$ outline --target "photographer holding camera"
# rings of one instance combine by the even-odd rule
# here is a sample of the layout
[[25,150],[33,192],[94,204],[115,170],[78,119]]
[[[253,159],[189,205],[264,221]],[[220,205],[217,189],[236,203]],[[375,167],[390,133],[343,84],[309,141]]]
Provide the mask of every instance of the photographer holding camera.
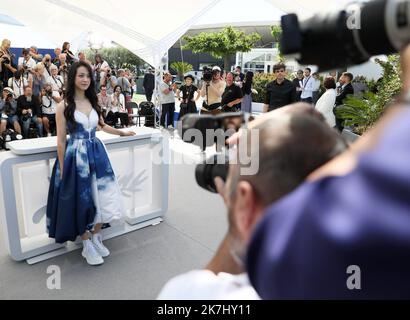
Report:
[[47,53],[44,57],[42,62],[44,66],[44,75],[46,79],[50,79],[48,78],[51,77],[51,73],[50,68],[53,64],[52,65],[51,56],[48,54]]
[[17,70],[17,65],[16,67],[13,61],[14,56],[10,51],[11,44],[10,40],[6,39],[5,38],[2,42],[0,49],[0,84],[3,88],[7,87],[8,83],[8,81],[13,75]]
[[22,72],[23,71],[18,70],[14,73],[13,78],[9,79],[8,83],[8,87],[12,89],[15,97],[17,98],[24,94],[24,89],[27,85],[28,87],[28,82],[26,78],[23,77]]
[[21,128],[19,123],[19,119],[17,115],[17,103],[14,98],[14,94],[12,89],[8,87],[3,89],[3,97],[0,102],[1,118],[1,124],[0,135],[6,130],[8,124],[14,127],[15,133],[21,134]]
[[44,127],[47,134],[47,136],[51,136],[51,129],[50,125],[53,124],[55,125],[56,121],[55,117],[56,113],[57,104],[62,101],[60,94],[52,89],[52,85],[50,83],[46,83],[42,90],[41,95],[42,118]]
[[[175,93],[177,89],[176,83],[172,83],[172,76],[169,71],[165,71],[163,76],[163,80],[159,87],[161,107],[161,112],[160,125],[165,128],[173,128],[174,117],[175,105]],[[167,118],[167,123],[165,126],[165,118]]]
[[241,88],[234,83],[234,75],[232,72],[228,72],[226,76],[226,86],[221,100],[222,110],[224,112],[235,112],[240,111],[240,105],[243,97],[242,90]]
[[25,48],[22,51],[22,55],[23,56],[18,59],[18,68],[22,73],[24,78],[28,79],[30,74],[32,74],[33,70],[36,65],[36,64],[35,60],[31,57],[29,49]]
[[109,67],[104,73],[103,71],[103,75],[101,79],[101,83],[100,90],[104,85],[106,88],[107,93],[108,95],[112,95],[114,93],[114,89],[117,84],[117,79],[115,75],[113,74],[111,69]]
[[222,95],[225,89],[226,85],[225,81],[221,80],[221,70],[218,66],[214,66],[211,71],[209,68],[204,68],[203,77],[204,82],[201,91],[201,97],[205,97],[201,110],[201,114],[217,114],[221,112],[221,107]]
[[31,87],[26,87],[24,91],[24,95],[20,96],[17,100],[17,114],[21,120],[23,125],[23,134],[24,138],[29,138],[29,132],[30,124],[35,124],[37,128],[39,137],[43,137],[43,124],[41,114],[40,104],[38,98],[33,96]]
[[249,139],[249,135],[243,136],[239,131],[239,144],[245,144],[247,152],[251,153],[251,163],[259,163],[259,171],[253,175],[244,175],[241,170],[249,167],[249,163],[244,164],[240,163],[240,147],[236,149],[236,159],[230,163],[225,184],[214,164],[214,170],[204,171],[210,174],[204,179],[209,180],[215,177],[216,188],[223,198],[227,208],[229,226],[228,233],[214,256],[205,269],[192,271],[171,279],[163,288],[158,299],[255,299],[259,298],[249,282],[245,267],[245,254],[253,232],[259,221],[263,218],[265,210],[271,203],[277,202],[298,187],[309,174],[341,152],[345,150],[346,146],[340,135],[325,123],[323,117],[307,104],[295,104],[268,113],[249,123],[249,130],[259,131],[259,140]]
[[[66,59],[67,55],[63,53],[59,55],[58,72],[59,75],[62,76],[64,85],[65,84],[67,84],[69,68],[68,62],[67,64]],[[64,88],[65,90],[65,85]]]
[[61,97],[63,98],[64,96],[64,80],[62,76],[58,75],[58,67],[52,64],[50,67],[51,76],[47,79],[47,83],[50,83],[52,86],[53,91],[58,91]]

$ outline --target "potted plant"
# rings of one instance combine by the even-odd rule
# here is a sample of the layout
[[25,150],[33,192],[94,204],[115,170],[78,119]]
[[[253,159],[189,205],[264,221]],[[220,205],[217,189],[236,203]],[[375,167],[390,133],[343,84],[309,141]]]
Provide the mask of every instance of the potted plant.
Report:
[[381,61],[380,59],[376,59],[376,61],[383,69],[382,77],[376,82],[371,83],[370,90],[364,93],[362,97],[349,96],[344,100],[344,104],[336,109],[336,115],[341,118],[344,119],[345,127],[350,127],[351,135],[361,135],[375,124],[382,115],[386,107],[393,102],[397,94],[401,91],[402,85],[400,77],[400,60],[398,54],[388,56],[387,61]]

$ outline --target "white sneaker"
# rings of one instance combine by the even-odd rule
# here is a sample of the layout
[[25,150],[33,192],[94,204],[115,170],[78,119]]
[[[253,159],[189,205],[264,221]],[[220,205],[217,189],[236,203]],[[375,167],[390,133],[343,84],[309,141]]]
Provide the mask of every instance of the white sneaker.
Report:
[[86,260],[89,265],[100,265],[104,263],[104,261],[102,257],[97,251],[94,245],[91,240],[86,240],[84,241],[83,242],[83,248],[82,255]]
[[102,235],[99,233],[95,234],[93,234],[92,239],[92,243],[93,243],[95,248],[100,255],[104,258],[109,256],[110,255],[110,251],[103,245],[102,240]]

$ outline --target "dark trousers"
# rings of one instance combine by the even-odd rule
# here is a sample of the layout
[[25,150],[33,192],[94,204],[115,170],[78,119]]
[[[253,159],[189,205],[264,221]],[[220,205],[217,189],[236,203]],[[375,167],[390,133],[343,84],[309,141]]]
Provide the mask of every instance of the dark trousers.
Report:
[[145,93],[147,101],[151,102],[153,93],[153,90],[145,90]]
[[335,120],[336,124],[336,128],[341,132],[343,131],[344,127],[344,119],[341,119],[336,117]]
[[312,97],[308,97],[310,98],[301,98],[301,100],[299,101],[311,104],[313,103],[313,101]]
[[173,121],[175,108],[175,103],[168,103],[166,104],[162,104],[162,111],[161,115],[160,124],[161,126],[165,127],[165,118],[167,115],[167,123],[166,127],[170,126],[168,125],[173,125]]

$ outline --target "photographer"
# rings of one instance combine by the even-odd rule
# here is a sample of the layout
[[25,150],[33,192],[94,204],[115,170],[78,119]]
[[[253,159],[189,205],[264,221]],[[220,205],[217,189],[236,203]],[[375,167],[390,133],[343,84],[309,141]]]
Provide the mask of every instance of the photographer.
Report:
[[52,90],[54,91],[58,91],[61,97],[64,98],[64,80],[62,76],[58,75],[58,70],[57,66],[53,65],[52,64],[50,68],[51,76],[47,79],[47,83],[50,83],[52,86]]
[[[248,251],[247,266],[252,283],[263,299],[376,299],[410,299],[410,265],[409,254],[410,246],[409,237],[410,187],[410,44],[402,51],[401,61],[403,88],[394,105],[389,106],[378,123],[343,153],[313,173],[308,180],[284,200],[270,207],[255,232]],[[349,271],[352,265],[357,270]],[[350,278],[355,273],[354,279]]]
[[51,56],[48,54],[47,53],[44,57],[42,62],[44,66],[44,75],[46,79],[50,79],[48,78],[52,76],[51,75],[50,67],[53,65],[51,61]]
[[18,118],[17,113],[17,103],[14,97],[13,90],[7,87],[3,89],[3,98],[0,102],[1,118],[1,124],[0,135],[6,130],[8,124],[14,127],[15,133],[21,134],[21,129]]
[[[66,59],[66,54],[63,53],[59,55],[58,73],[63,79],[63,83],[66,84],[67,84],[69,68],[68,62],[67,64]],[[65,87],[64,88],[65,90]]]
[[23,134],[24,138],[29,138],[29,132],[30,124],[36,124],[38,132],[38,136],[41,137],[43,136],[43,126],[41,114],[40,104],[38,99],[32,95],[32,90],[30,87],[26,87],[24,91],[24,95],[20,96],[17,100],[17,113],[22,122],[23,126]]
[[[108,63],[104,60],[100,54],[96,54],[95,57],[95,63],[93,67],[95,74],[96,84],[98,91],[102,83],[103,82],[101,82],[105,75],[107,71],[110,68]],[[84,57],[85,59],[85,54]]]
[[47,136],[51,136],[51,124],[55,125],[56,121],[55,117],[56,113],[57,104],[62,101],[58,91],[53,91],[51,84],[47,83],[43,88],[41,93],[41,97],[42,117],[43,123]]
[[240,110],[240,106],[242,99],[243,96],[241,88],[234,83],[234,76],[232,72],[228,72],[226,76],[226,86],[223,94],[222,97],[221,103],[223,112],[236,112]]
[[224,92],[226,85],[225,81],[221,80],[221,69],[217,66],[212,67],[212,77],[207,77],[207,73],[209,73],[208,69],[204,70],[204,82],[201,91],[201,97],[205,97],[203,105],[201,109],[201,113],[207,114],[208,113],[216,114],[221,112],[221,107],[222,95]]
[[[259,131],[259,138],[255,143],[253,139],[239,137],[239,143],[247,146],[247,150],[251,151],[251,162],[259,163],[259,171],[254,175],[242,175],[241,170],[250,164],[230,163],[226,185],[221,178],[214,179],[218,190],[222,196],[227,207],[229,228],[226,236],[213,258],[204,270],[195,270],[173,278],[166,284],[159,295],[158,299],[198,299],[202,300],[223,299],[241,299],[246,300],[259,298],[249,282],[244,263],[246,251],[254,229],[263,217],[265,210],[272,202],[276,202],[298,187],[311,172],[334,157],[345,149],[345,145],[340,136],[323,121],[323,117],[306,104],[300,104],[287,107],[268,113],[253,121],[249,125],[249,129]],[[236,159],[240,159],[239,154],[241,148],[237,148]],[[274,136],[275,143],[271,143]]]
[[112,95],[114,93],[114,89],[117,84],[117,79],[113,73],[112,72],[110,68],[108,68],[104,73],[103,71],[103,76],[101,79],[101,89],[104,85],[106,88],[106,90],[108,95]]
[[30,56],[34,59],[36,63],[42,62],[43,60],[43,55],[38,53],[38,51],[37,47],[33,45],[32,47],[31,45],[29,52],[30,50]]
[[10,78],[8,82],[8,87],[12,88],[14,95],[17,98],[24,94],[24,88],[29,85],[27,79],[22,76],[22,72],[18,70],[14,73],[13,78]]
[[52,62],[54,62],[52,63],[58,67],[59,67],[59,57],[61,53],[62,53],[61,48],[58,47],[54,49],[54,52],[55,56]]
[[8,81],[13,75],[17,70],[17,66],[13,63],[14,56],[10,51],[11,44],[10,40],[6,39],[5,38],[2,42],[0,49],[0,87],[6,88],[8,84]]
[[151,102],[154,89],[155,89],[155,77],[153,73],[153,71],[151,67],[150,68],[149,66],[148,71],[144,76],[143,82],[143,86],[145,93],[147,101]]
[[123,69],[119,69],[117,75],[118,73],[117,85],[119,85],[125,98],[126,103],[130,102],[131,100],[131,85],[127,77],[126,78],[125,70]]
[[[178,121],[186,114],[193,113],[197,113],[196,102],[200,96],[198,88],[193,84],[194,78],[191,74],[184,77],[184,84],[177,91],[177,96],[179,101],[181,101],[180,105],[180,109]],[[180,93],[182,93],[182,98],[180,97]],[[195,93],[197,94],[195,99]]]
[[36,65],[36,64],[35,60],[31,57],[29,49],[24,48],[22,51],[22,55],[23,56],[18,59],[18,68],[22,73],[24,77],[28,80],[30,74],[32,74],[33,70]]
[[[173,128],[173,124],[175,107],[175,92],[177,88],[176,83],[172,83],[172,76],[167,70],[163,76],[163,80],[161,84],[159,84],[160,100],[162,113],[161,111],[160,125],[165,128]],[[165,127],[165,119],[167,116],[167,124]]]

